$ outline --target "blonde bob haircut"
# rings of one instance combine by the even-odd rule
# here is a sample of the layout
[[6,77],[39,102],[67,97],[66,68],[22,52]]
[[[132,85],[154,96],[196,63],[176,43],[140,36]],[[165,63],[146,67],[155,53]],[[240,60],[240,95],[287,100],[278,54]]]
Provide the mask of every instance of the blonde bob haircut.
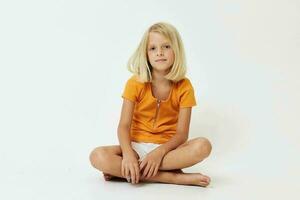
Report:
[[179,33],[178,32],[175,27],[170,24],[162,22],[154,24],[147,29],[142,38],[137,48],[133,54],[130,58],[127,64],[128,70],[138,77],[139,81],[144,83],[145,82],[152,82],[152,77],[151,73],[152,71],[152,67],[148,61],[147,50],[149,34],[150,32],[154,32],[159,33],[165,37],[170,43],[175,56],[174,62],[168,74],[165,75],[165,78],[173,82],[177,82],[181,80],[185,77],[186,73],[186,63],[184,47]]

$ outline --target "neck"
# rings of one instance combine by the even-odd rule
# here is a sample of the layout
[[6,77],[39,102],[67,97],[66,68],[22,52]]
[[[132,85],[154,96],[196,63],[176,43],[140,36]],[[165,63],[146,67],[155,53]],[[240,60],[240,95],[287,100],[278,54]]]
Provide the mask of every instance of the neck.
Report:
[[167,72],[163,73],[155,71],[154,69],[152,72],[152,83],[154,86],[159,85],[170,85],[171,83],[171,81],[163,77],[169,72]]

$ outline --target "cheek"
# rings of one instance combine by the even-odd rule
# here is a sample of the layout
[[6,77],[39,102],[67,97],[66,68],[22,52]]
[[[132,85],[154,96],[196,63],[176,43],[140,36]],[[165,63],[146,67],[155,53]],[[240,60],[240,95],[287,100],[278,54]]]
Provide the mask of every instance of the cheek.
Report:
[[173,52],[170,52],[169,57],[172,62],[174,61],[175,55]]
[[154,55],[150,53],[148,55],[148,59],[151,61],[155,60],[154,59]]
[[147,53],[147,58],[150,60],[152,58],[151,53]]

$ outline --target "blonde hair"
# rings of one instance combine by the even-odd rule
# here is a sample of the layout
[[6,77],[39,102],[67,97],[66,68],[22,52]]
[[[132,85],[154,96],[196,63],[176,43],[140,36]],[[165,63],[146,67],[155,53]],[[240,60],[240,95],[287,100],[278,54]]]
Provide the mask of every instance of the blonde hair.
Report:
[[128,70],[138,77],[140,82],[152,82],[152,74],[151,76],[152,67],[148,60],[147,51],[147,47],[149,35],[150,32],[155,32],[161,34],[168,39],[174,52],[175,56],[174,62],[169,73],[165,77],[165,78],[174,82],[178,82],[184,78],[186,73],[186,63],[184,47],[179,33],[178,32],[175,27],[170,24],[164,22],[160,22],[154,24],[148,28],[134,53],[130,58],[127,64]]

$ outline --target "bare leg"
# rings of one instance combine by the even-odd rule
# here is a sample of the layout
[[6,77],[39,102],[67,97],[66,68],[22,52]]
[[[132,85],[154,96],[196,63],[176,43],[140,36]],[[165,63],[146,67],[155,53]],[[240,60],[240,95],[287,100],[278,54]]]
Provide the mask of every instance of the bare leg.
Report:
[[[124,179],[116,176],[114,176],[113,175],[103,172],[102,172],[103,174],[104,179],[107,181],[108,181],[116,179]],[[183,169],[177,169],[175,170],[165,170],[167,171],[177,173],[185,173],[181,170]]]
[[205,138],[200,137],[190,140],[171,151],[166,154],[163,159],[161,165],[159,169],[161,170],[165,170],[180,169],[192,166],[200,162],[210,155],[210,153],[212,148],[210,142]]
[[[101,147],[97,148],[92,152],[90,156],[91,164],[97,169],[103,172],[103,173],[125,179],[121,174],[121,169],[122,157],[116,154],[122,153],[120,152],[120,148],[117,144],[116,146]],[[208,185],[210,181],[209,177],[206,176],[199,173],[195,173],[189,174],[175,172],[167,171],[158,171],[157,175],[148,179],[142,179],[139,181],[146,182],[156,182],[176,184],[193,185],[203,186],[204,187]]]

